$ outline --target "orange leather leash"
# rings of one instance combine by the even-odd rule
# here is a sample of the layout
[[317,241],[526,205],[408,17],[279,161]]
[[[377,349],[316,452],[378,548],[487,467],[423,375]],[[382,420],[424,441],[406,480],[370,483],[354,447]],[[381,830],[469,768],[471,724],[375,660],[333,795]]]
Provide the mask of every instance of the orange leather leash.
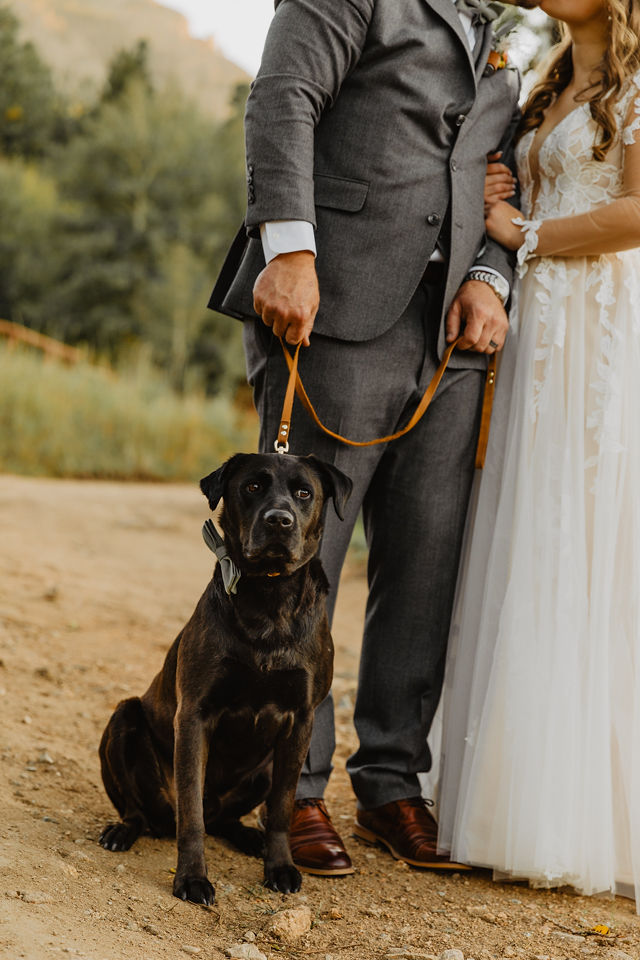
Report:
[[[405,427],[390,435],[366,441],[355,441],[342,436],[325,426],[320,420],[303,385],[298,370],[298,362],[301,343],[297,345],[292,356],[281,337],[280,341],[289,372],[289,376],[277,438],[274,444],[275,450],[280,453],[288,453],[294,395],[297,394],[300,401],[316,425],[325,433],[341,443],[356,447],[364,447],[391,442],[405,435],[412,430],[421,419],[431,403],[455,349],[463,337],[460,337],[446,348],[441,361],[418,406]],[[476,456],[476,469],[482,469],[485,461],[496,380],[497,354],[490,355],[486,378],[479,435]]]

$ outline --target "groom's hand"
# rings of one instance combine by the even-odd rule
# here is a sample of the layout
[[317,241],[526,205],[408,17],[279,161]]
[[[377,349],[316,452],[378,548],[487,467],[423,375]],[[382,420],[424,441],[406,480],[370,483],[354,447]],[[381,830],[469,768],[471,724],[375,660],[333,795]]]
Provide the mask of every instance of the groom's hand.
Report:
[[[452,342],[463,332],[463,339],[459,345],[459,349],[470,350],[477,352],[491,354],[503,348],[509,326],[508,318],[505,310],[492,288],[486,283],[476,280],[470,280],[462,284],[450,308],[446,322],[446,338],[448,343]],[[490,341],[498,346],[490,346]]]
[[308,251],[297,251],[276,256],[259,275],[254,286],[254,308],[267,326],[271,327],[274,335],[282,337],[290,344],[302,343],[307,347],[319,305],[319,291],[314,254]]

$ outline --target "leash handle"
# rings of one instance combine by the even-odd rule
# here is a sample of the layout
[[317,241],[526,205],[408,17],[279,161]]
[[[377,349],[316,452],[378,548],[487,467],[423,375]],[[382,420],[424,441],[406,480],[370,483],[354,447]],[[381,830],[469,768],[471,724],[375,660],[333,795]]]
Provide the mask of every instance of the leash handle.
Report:
[[302,341],[297,344],[292,358],[285,345],[284,340],[280,337],[280,341],[290,372],[285,395],[278,435],[274,443],[274,447],[277,453],[288,453],[289,449],[288,441],[291,425],[293,402],[299,379],[298,368],[298,359]]
[[[462,338],[458,338],[447,346],[440,363],[419,404],[406,426],[390,435],[365,441],[357,441],[344,437],[325,426],[320,420],[302,383],[298,370],[298,362],[301,343],[298,343],[292,357],[281,337],[280,342],[289,371],[289,376],[277,438],[274,444],[277,453],[287,453],[289,449],[288,439],[290,432],[294,394],[296,394],[303,406],[314,422],[323,432],[339,442],[353,447],[366,447],[391,442],[405,435],[413,429],[422,418],[431,403],[446,370],[452,355]],[[482,469],[486,455],[497,368],[497,357],[494,353],[490,358],[486,378],[478,446],[476,456],[476,468]]]

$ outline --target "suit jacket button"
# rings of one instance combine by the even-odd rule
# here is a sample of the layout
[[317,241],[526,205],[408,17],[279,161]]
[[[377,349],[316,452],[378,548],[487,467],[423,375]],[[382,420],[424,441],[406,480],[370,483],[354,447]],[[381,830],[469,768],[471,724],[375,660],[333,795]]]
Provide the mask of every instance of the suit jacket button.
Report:
[[251,164],[249,164],[247,170],[248,168],[248,172],[251,176],[254,172],[254,166]]
[[439,226],[441,222],[441,218],[437,213],[432,213],[427,216],[427,221],[430,225],[435,226]]
[[466,115],[462,114],[460,114],[456,117],[455,121],[455,125],[458,127],[462,126],[466,119]]
[[458,168],[457,162],[455,160],[451,160],[450,163],[450,167],[453,172],[456,172]]

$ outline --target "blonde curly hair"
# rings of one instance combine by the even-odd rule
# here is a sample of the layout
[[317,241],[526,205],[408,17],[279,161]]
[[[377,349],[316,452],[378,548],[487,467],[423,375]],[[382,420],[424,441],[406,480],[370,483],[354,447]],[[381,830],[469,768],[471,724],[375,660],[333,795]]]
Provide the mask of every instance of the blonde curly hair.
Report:
[[[640,0],[607,0],[609,33],[609,41],[602,59],[593,71],[590,84],[579,94],[579,99],[589,103],[591,115],[598,127],[598,135],[593,148],[593,158],[598,161],[603,161],[614,140],[616,129],[614,106],[626,79],[640,69]],[[517,134],[519,138],[530,130],[540,126],[545,112],[569,83],[573,73],[572,44],[565,24],[559,24],[561,40],[551,51],[543,78],[533,89],[523,109],[523,115]]]

